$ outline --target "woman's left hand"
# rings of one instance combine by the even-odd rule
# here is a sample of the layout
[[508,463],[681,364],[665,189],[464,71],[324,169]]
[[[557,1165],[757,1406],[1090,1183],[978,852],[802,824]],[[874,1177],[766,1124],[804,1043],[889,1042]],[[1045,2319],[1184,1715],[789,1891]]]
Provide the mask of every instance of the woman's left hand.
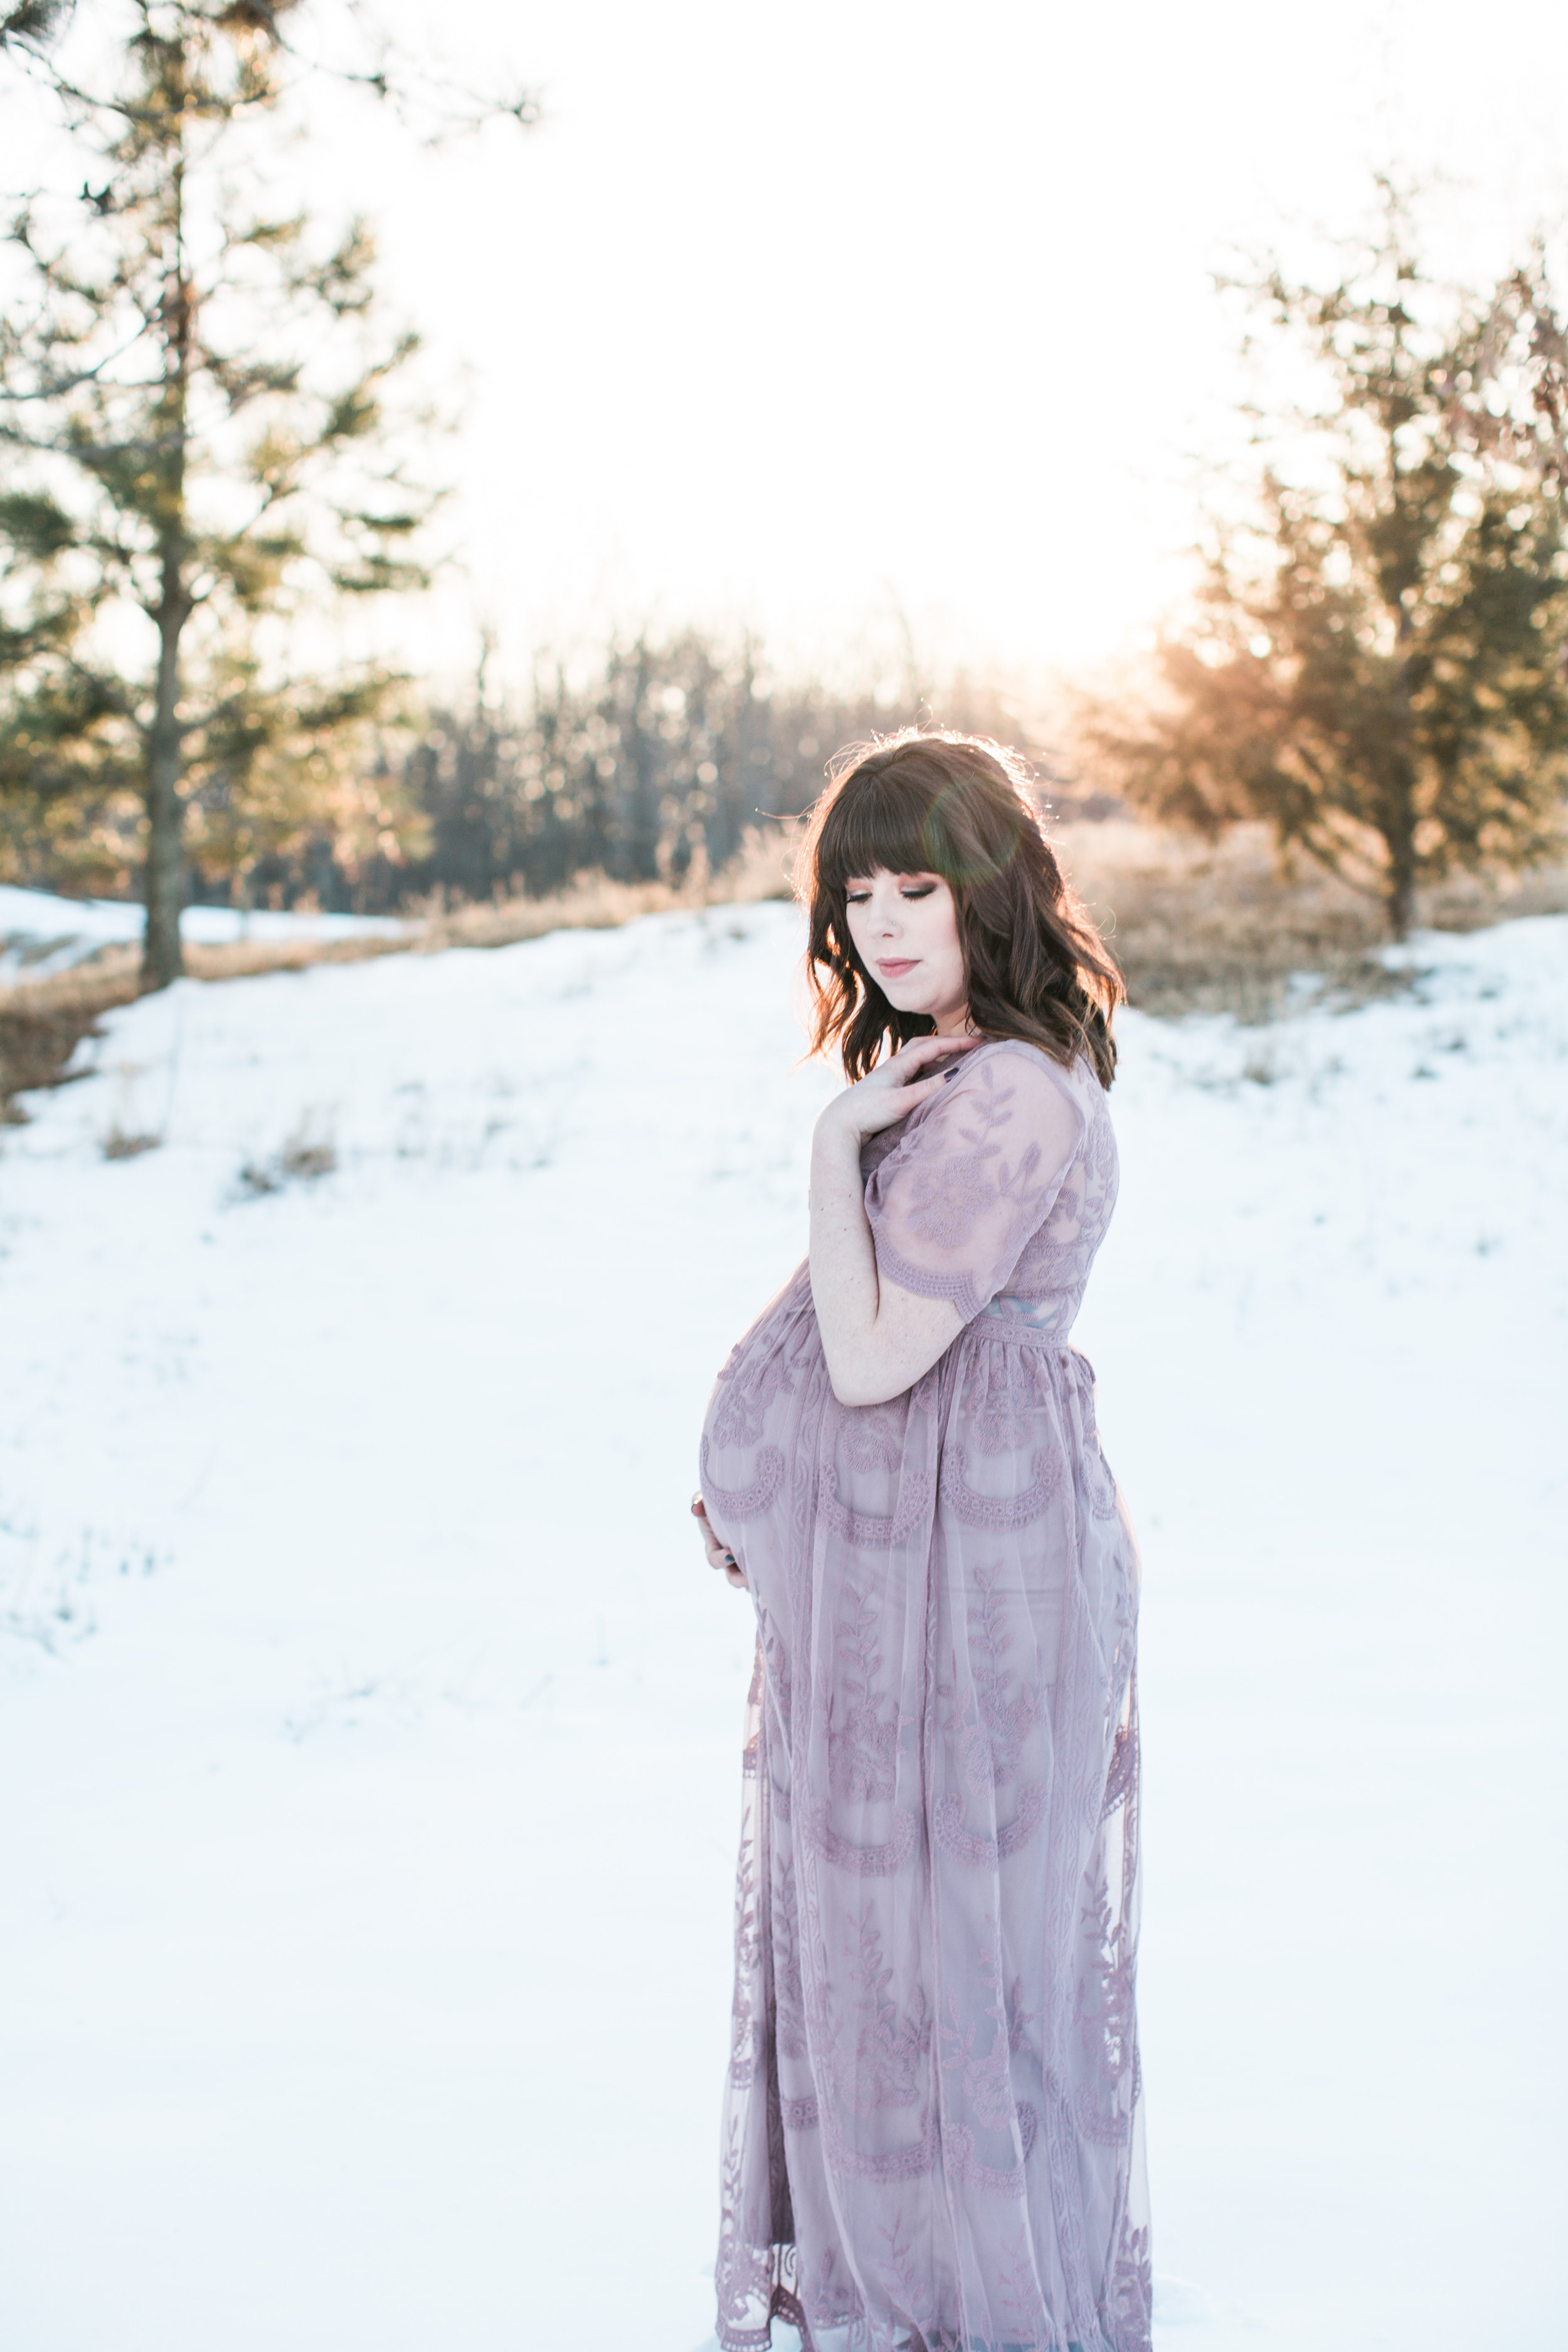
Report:
[[690,1507],[692,1515],[698,1521],[710,1565],[723,1571],[728,1581],[737,1589],[745,1589],[745,1580],[732,1553],[718,1538],[710,1522],[702,1496],[700,1492],[694,1495]]

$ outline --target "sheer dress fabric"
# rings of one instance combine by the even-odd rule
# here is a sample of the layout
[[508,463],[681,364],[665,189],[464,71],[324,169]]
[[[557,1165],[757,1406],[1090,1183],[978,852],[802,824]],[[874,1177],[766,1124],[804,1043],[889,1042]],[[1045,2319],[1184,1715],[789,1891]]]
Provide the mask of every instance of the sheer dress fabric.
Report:
[[778,2316],[822,2352],[1148,2352],[1151,2285],[1134,1989],[1139,1901],[1135,1548],[1096,1433],[1093,1372],[1067,1338],[1116,1196],[1117,1158],[1105,1096],[1084,1061],[1066,1071],[1031,1045],[998,1041],[972,1051],[908,1119],[865,1148],[866,1204],[881,1278],[955,1303],[965,1325],[942,1358],[907,1393],[877,1407],[845,1408],[832,1395],[804,1265],[738,1344],[716,1382],[700,1448],[710,1521],[740,1561],[757,1611],[758,1643],[744,1754],[731,2049],[723,2125],[718,2335],[725,2352],[766,2347]]

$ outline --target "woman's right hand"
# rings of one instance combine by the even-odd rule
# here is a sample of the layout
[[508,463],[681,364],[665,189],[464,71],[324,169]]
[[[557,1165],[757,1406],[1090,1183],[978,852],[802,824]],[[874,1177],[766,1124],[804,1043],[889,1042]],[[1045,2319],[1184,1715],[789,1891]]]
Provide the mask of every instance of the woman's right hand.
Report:
[[710,1565],[716,1570],[722,1570],[728,1581],[738,1589],[745,1589],[745,1580],[731,1551],[720,1541],[709,1520],[702,1495],[699,1492],[693,1496],[690,1509],[698,1523]]
[[910,1041],[859,1080],[850,1084],[823,1109],[816,1121],[816,1135],[845,1139],[857,1153],[863,1140],[908,1117],[912,1108],[940,1091],[951,1071],[942,1066],[988,1041],[976,1034],[962,1036],[926,1035]]

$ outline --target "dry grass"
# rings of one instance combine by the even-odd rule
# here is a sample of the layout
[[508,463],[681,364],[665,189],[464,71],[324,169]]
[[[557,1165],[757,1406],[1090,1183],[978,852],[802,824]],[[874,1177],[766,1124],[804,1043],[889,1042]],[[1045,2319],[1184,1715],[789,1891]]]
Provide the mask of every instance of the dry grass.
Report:
[[161,1147],[163,1138],[156,1132],[126,1131],[116,1122],[101,1139],[100,1149],[103,1158],[111,1161],[128,1160]]
[[115,1003],[130,1001],[137,992],[133,983],[104,995],[79,988],[68,997],[56,998],[46,982],[13,988],[0,995],[0,1125],[17,1123],[26,1117],[14,1097],[28,1089],[58,1084],[78,1044],[85,1034],[95,1034],[99,1015]]
[[678,887],[662,883],[622,884],[592,875],[547,898],[471,904],[447,912],[431,911],[415,948],[424,953],[456,947],[497,947],[570,928],[613,929],[641,916],[710,906],[789,898],[795,829],[782,825],[749,835],[739,858],[712,876],[696,878]]
[[[1063,859],[1121,965],[1131,1003],[1159,1015],[1228,1012],[1247,1024],[1268,1021],[1301,996],[1291,982],[1311,974],[1319,998],[1346,1006],[1395,992],[1406,983],[1376,955],[1387,937],[1380,905],[1302,859],[1282,862],[1265,826],[1240,827],[1214,846],[1124,821],[1060,827],[1058,844]],[[1522,915],[1568,911],[1568,863],[1491,881],[1464,877],[1421,896],[1417,919],[1423,927],[1463,930]]]
[[[1282,863],[1263,826],[1241,828],[1213,846],[1130,821],[1065,824],[1055,836],[1066,865],[1111,943],[1134,1004],[1153,1013],[1230,1013],[1248,1023],[1266,1022],[1300,996],[1291,982],[1310,973],[1327,1001],[1350,1004],[1391,992],[1405,983],[1376,957],[1385,935],[1379,906],[1302,860]],[[211,982],[397,953],[501,946],[568,928],[611,929],[645,914],[788,897],[792,837],[784,826],[752,835],[735,866],[682,886],[619,884],[591,877],[550,898],[426,911],[406,935],[329,941],[187,948],[191,975]],[[115,947],[54,978],[18,982],[0,992],[0,1117],[16,1118],[15,1095],[59,1082],[77,1045],[106,1011],[138,995],[138,950]],[[1568,911],[1568,862],[1492,881],[1464,877],[1422,896],[1421,924],[1461,931],[1519,915]]]
[[335,1171],[338,1162],[336,1149],[330,1138],[317,1136],[303,1125],[293,1133],[278,1154],[265,1160],[249,1160],[240,1168],[238,1181],[243,1192],[260,1197],[278,1192],[289,1181],[314,1181]]

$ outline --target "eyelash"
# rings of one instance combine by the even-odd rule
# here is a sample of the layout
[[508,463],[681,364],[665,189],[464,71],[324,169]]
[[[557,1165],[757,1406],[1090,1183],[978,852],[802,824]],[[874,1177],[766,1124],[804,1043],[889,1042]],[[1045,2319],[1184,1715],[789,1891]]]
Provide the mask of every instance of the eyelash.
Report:
[[[923,885],[901,891],[900,895],[908,900],[921,900],[933,894],[935,885]],[[846,905],[864,904],[869,898],[869,892],[846,894]]]

